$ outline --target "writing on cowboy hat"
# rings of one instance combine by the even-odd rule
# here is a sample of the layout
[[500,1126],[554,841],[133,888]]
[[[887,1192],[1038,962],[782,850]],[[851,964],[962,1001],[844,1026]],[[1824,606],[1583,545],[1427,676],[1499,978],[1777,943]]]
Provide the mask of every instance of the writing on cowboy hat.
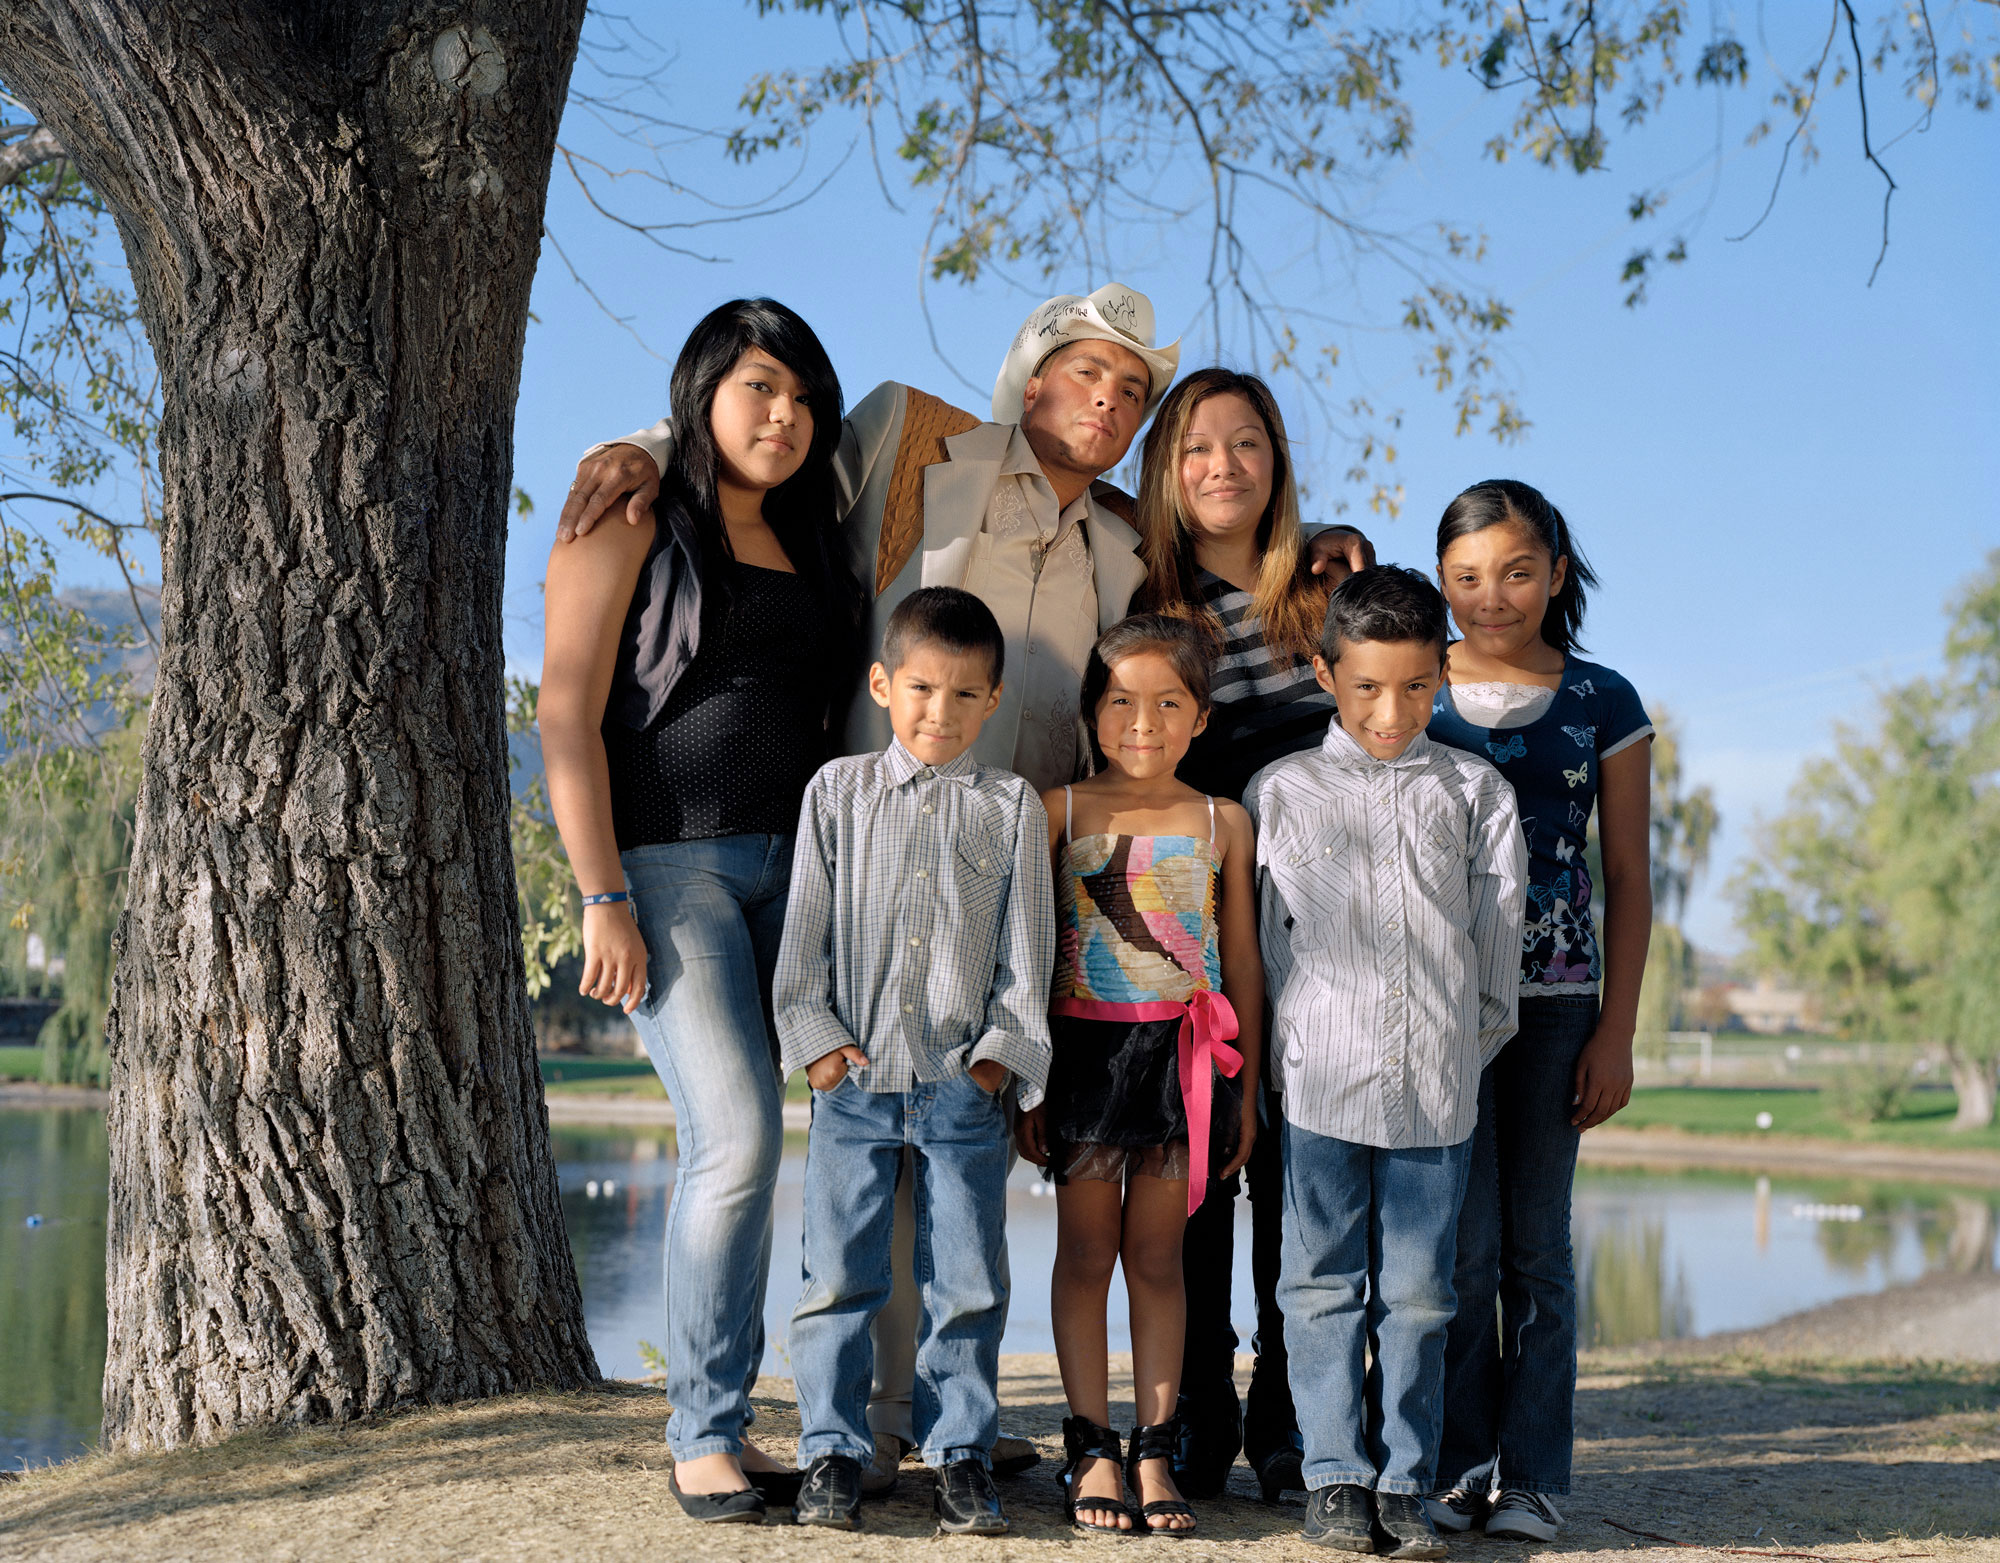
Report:
[[1150,377],[1150,393],[1145,411],[1149,417],[1171,383],[1178,365],[1179,341],[1158,349],[1152,345],[1155,326],[1153,308],[1148,297],[1125,285],[1110,282],[1087,296],[1061,295],[1047,300],[1028,316],[1010,346],[995,383],[992,411],[995,422],[1018,423],[1023,415],[1023,395],[1027,383],[1051,354],[1076,341],[1097,340],[1111,342],[1132,352],[1146,364]]

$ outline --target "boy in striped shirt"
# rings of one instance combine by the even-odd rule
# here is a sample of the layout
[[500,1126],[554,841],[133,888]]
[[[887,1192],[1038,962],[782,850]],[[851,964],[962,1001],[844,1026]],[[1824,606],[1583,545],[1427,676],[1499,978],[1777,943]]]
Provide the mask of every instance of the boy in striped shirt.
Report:
[[1416,572],[1387,566],[1355,574],[1332,594],[1314,671],[1339,708],[1320,750],[1278,760],[1256,776],[1244,801],[1257,822],[1261,941],[1274,1010],[1269,1060],[1284,1104],[1284,1248],[1279,1297],[1287,1323],[1291,1382],[1305,1443],[1306,1539],[1338,1549],[1409,1559],[1442,1558],[1445,1550],[1419,1499],[1432,1488],[1439,1441],[1444,1335],[1455,1309],[1452,1271],[1481,1071],[1514,1031],[1526,855],[1513,790],[1487,761],[1429,742],[1424,733],[1443,668],[1448,623],[1441,593]]

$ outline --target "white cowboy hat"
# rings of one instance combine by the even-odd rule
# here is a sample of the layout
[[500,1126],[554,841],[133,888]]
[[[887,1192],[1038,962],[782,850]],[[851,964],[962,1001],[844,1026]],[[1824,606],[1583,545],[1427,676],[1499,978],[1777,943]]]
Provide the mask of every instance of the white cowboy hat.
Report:
[[1025,386],[1052,353],[1079,340],[1103,340],[1132,351],[1146,363],[1151,381],[1145,416],[1151,416],[1177,372],[1179,340],[1162,348],[1153,348],[1154,312],[1148,297],[1123,284],[1109,283],[1087,296],[1063,295],[1049,299],[1030,314],[1010,346],[995,383],[992,407],[994,422],[1014,424],[1022,419]]

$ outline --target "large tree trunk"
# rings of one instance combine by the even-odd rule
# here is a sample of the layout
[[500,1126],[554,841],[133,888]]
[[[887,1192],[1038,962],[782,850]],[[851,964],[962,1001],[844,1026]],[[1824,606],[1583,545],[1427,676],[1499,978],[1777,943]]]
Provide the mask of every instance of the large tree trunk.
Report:
[[50,129],[115,212],[163,382],[162,646],[109,1035],[112,1082],[105,1444],[135,1448],[210,1439],[249,1424],[349,1418],[389,1406],[595,1379],[560,1208],[525,998],[509,848],[502,698],[501,592],[514,400],[547,179],[584,0],[478,0],[457,6],[378,0],[16,0],[0,12],[0,75]]

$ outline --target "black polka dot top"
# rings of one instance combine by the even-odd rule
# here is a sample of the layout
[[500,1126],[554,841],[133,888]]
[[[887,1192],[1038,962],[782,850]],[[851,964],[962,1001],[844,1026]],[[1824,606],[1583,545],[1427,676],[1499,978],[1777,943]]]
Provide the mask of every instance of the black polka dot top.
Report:
[[619,848],[748,834],[789,834],[795,830],[806,784],[830,755],[825,721],[829,640],[822,606],[812,588],[796,574],[732,561],[728,564],[733,600],[721,624],[704,628],[698,650],[654,723],[640,731],[608,719],[602,727],[609,764],[614,827]]

